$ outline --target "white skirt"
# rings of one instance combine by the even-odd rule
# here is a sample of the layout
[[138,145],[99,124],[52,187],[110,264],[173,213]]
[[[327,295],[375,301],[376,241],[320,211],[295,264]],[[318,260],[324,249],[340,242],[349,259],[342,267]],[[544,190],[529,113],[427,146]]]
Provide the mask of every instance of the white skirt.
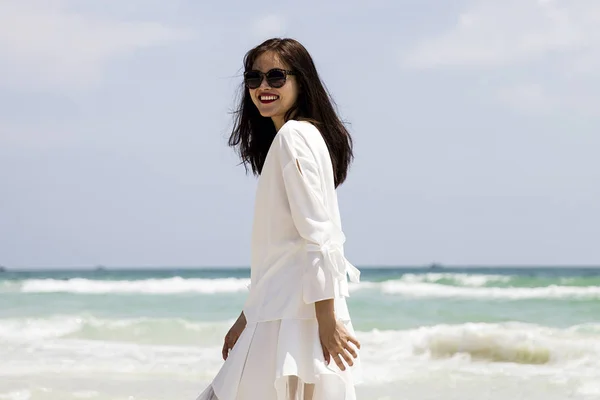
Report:
[[[356,400],[354,385],[360,381],[360,358],[354,359],[354,366],[342,372],[332,360],[329,366],[325,364],[318,333],[318,324],[316,320],[285,319],[248,324],[235,345],[221,369],[211,384],[196,400]],[[353,324],[349,321],[344,323],[350,334],[354,335]]]

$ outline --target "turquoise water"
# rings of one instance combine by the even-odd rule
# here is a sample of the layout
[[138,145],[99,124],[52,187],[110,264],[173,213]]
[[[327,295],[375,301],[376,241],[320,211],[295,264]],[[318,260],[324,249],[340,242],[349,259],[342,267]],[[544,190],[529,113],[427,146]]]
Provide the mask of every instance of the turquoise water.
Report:
[[[473,396],[489,399],[599,399],[600,394],[600,268],[426,268],[362,269],[362,283],[351,286],[350,308],[355,328],[362,343],[366,382],[357,389],[361,399],[460,399]],[[47,271],[4,272],[0,276],[0,399],[132,399],[195,398],[221,366],[219,351],[222,338],[244,303],[249,281],[249,269],[219,269],[211,270],[169,269],[157,270]]]

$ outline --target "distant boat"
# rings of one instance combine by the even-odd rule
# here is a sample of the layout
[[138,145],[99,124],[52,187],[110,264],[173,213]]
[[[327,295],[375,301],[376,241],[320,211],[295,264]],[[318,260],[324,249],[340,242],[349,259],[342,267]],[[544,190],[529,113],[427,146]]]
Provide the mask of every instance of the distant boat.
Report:
[[441,269],[444,267],[441,264],[437,263],[433,263],[429,265],[429,269]]
[[105,271],[106,269],[106,267],[102,265],[99,265],[95,267],[95,270],[98,271]]

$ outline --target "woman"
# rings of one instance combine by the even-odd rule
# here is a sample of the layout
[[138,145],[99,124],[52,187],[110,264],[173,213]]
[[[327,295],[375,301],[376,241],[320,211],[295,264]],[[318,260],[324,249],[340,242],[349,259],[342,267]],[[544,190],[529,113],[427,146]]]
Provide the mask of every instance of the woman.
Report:
[[252,236],[251,281],[250,291],[242,312],[226,336],[222,352],[225,363],[211,385],[197,400],[355,400],[354,384],[359,378],[358,342],[355,338],[345,298],[349,295],[347,273],[352,281],[358,282],[360,272],[345,259],[343,251],[344,235],[342,231],[335,188],[345,180],[352,156],[352,139],[336,114],[308,51],[298,42],[291,39],[269,39],[245,55],[244,91],[229,144],[237,149],[245,166],[259,176],[257,188]]

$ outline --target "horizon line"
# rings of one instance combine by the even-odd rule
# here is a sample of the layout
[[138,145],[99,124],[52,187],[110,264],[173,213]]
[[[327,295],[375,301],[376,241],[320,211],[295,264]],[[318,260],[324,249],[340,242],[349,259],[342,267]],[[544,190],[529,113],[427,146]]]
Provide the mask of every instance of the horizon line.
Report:
[[[54,272],[67,271],[112,271],[151,270],[250,270],[250,266],[237,266],[233,265],[215,266],[146,266],[109,266],[105,265],[87,266],[32,266],[12,268],[4,265],[0,265],[0,272],[32,272],[37,271]],[[545,268],[564,268],[587,269],[596,269],[600,268],[600,264],[463,264],[453,264],[431,263],[415,265],[404,264],[356,265],[360,269],[422,269],[427,270],[483,268],[481,269],[498,268],[503,268],[507,269],[516,268],[524,269]]]

